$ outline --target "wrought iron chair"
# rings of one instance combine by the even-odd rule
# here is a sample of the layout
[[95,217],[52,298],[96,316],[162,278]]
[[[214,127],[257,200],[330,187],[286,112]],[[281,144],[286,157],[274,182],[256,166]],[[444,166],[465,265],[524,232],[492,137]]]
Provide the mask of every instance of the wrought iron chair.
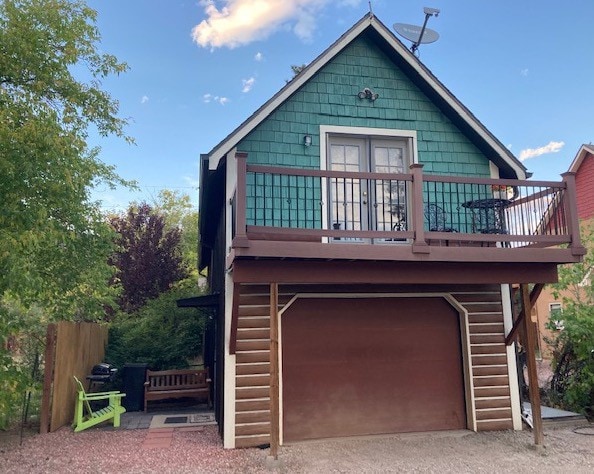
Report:
[[434,232],[457,232],[457,230],[451,227],[447,227],[447,215],[443,209],[436,204],[431,203],[425,206],[424,212],[425,218],[428,224],[428,230]]

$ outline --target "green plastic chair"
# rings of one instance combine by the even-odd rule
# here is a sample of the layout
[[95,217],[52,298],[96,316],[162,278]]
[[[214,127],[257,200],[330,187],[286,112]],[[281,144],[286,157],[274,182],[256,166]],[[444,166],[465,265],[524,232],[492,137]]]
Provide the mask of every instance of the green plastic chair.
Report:
[[[75,432],[81,431],[98,424],[106,421],[113,420],[113,425],[115,429],[120,426],[120,417],[126,410],[121,404],[121,399],[126,395],[118,391],[103,392],[91,393],[87,394],[80,380],[75,376],[73,376],[78,387],[78,395],[75,404],[75,413],[72,426]],[[93,411],[89,402],[99,400],[108,400],[108,405],[103,408]]]

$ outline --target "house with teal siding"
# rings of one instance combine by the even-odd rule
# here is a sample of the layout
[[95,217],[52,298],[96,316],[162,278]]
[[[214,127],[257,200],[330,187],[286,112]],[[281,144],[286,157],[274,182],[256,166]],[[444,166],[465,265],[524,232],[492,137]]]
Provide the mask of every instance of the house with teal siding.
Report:
[[372,14],[367,14],[201,159],[200,216],[200,267],[208,271],[209,289],[218,298],[217,313],[208,331],[216,417],[225,448],[270,445],[273,454],[285,443],[314,439],[441,430],[498,430],[522,428],[516,364],[517,333],[528,334],[521,343],[529,355],[529,373],[533,373],[532,320],[526,317],[541,285],[557,281],[557,264],[580,261],[583,254],[577,224],[574,175],[567,173],[557,182],[532,181],[523,164]]

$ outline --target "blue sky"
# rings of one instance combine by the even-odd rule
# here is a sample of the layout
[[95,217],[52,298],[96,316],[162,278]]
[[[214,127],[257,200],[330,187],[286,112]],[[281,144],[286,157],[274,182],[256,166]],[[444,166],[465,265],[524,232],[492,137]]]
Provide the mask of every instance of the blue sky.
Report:
[[[98,188],[95,195],[108,210],[122,211],[131,200],[151,202],[163,188],[187,192],[197,204],[198,167],[199,155],[209,151],[285,84],[292,74],[289,66],[309,63],[369,10],[368,0],[88,0],[88,5],[98,11],[98,24],[102,37],[101,49],[130,64],[130,72],[104,81],[103,87],[120,102],[121,116],[131,119],[127,131],[137,142],[132,146],[116,138],[104,139],[91,135],[91,145],[101,146],[101,160],[114,165],[123,178],[138,181],[139,192]],[[591,32],[594,0],[553,1],[547,0],[371,0],[373,13],[388,26],[398,23],[423,24],[423,6],[441,9],[440,15],[429,20],[428,26],[441,34],[438,42],[419,48],[423,63],[534,173],[533,179],[560,180],[559,174],[566,171],[582,143],[594,142],[594,36]]]

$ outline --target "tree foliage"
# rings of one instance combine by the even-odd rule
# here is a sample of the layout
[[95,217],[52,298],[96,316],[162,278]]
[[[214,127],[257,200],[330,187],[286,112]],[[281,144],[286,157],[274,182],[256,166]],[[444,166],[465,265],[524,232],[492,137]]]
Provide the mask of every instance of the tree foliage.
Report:
[[95,24],[96,13],[80,0],[0,0],[0,382],[0,417],[20,412],[13,405],[15,398],[22,398],[23,390],[34,386],[30,362],[31,354],[41,353],[45,323],[58,319],[95,320],[102,317],[105,305],[114,302],[118,290],[108,284],[114,272],[107,259],[112,252],[113,233],[90,194],[96,184],[112,186],[123,183],[111,168],[98,160],[98,151],[86,145],[91,127],[103,135],[116,135],[126,139],[124,131],[125,121],[118,117],[118,103],[101,89],[101,81],[110,75],[122,73],[128,67],[113,56],[99,51],[100,34]]
[[117,235],[116,239],[117,249],[110,260],[117,269],[116,280],[122,290],[118,305],[124,312],[131,313],[143,306],[147,300],[154,298],[170,289],[174,283],[185,278],[188,273],[183,261],[180,246],[182,235],[181,229],[177,227],[167,229],[164,215],[144,202],[139,204],[132,204],[124,216],[114,216],[109,220]]
[[121,367],[126,363],[146,363],[154,370],[188,367],[188,360],[202,354],[202,336],[207,316],[194,308],[178,308],[176,304],[177,299],[195,296],[197,291],[194,281],[187,279],[176,284],[168,291],[149,301],[133,315],[121,315],[111,324],[106,359],[117,367]]
[[550,397],[552,401],[567,409],[585,413],[594,417],[594,276],[592,272],[594,265],[594,233],[592,228],[586,228],[581,239],[588,250],[583,262],[562,267],[559,272],[559,283],[555,285],[555,296],[568,295],[563,297],[563,310],[561,315],[555,314],[550,318],[557,320],[561,317],[563,329],[557,331],[555,321],[549,321],[549,327],[556,336],[550,341],[553,351],[553,375],[551,383]]
[[180,229],[182,233],[181,236],[180,247],[184,260],[185,264],[194,275],[197,271],[198,253],[199,244],[198,223],[198,212],[192,204],[189,195],[175,191],[165,189],[160,191],[158,198],[154,204],[155,210],[162,214],[165,219],[165,223],[168,229]]
[[[111,55],[98,52],[99,33],[95,25],[96,13],[81,1],[55,0],[2,0],[0,4],[0,200],[2,207],[0,217],[0,295],[9,295],[27,306],[40,305],[55,318],[64,318],[74,314],[86,319],[100,317],[104,302],[114,296],[107,284],[111,270],[107,263],[111,245],[111,231],[90,195],[93,186],[101,182],[113,186],[121,182],[112,169],[97,159],[97,150],[87,148],[88,127],[93,126],[103,135],[112,134],[123,136],[124,121],[117,116],[118,103],[100,88],[102,78],[126,71],[126,66]],[[79,80],[74,75],[75,66],[84,66],[88,81]]]

